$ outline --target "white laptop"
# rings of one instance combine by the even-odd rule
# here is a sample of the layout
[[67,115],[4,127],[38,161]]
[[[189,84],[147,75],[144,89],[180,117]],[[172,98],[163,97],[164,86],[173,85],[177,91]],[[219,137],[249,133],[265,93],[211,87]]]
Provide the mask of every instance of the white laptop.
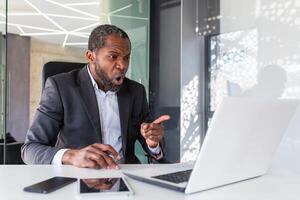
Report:
[[126,175],[134,179],[183,192],[188,194],[210,189],[241,181],[264,175],[267,171],[271,163],[273,155],[295,112],[298,105],[299,101],[295,100],[269,100],[229,97],[224,99],[217,109],[212,119],[202,146],[194,166],[190,166],[183,163],[164,166],[147,167],[138,170],[123,172]]

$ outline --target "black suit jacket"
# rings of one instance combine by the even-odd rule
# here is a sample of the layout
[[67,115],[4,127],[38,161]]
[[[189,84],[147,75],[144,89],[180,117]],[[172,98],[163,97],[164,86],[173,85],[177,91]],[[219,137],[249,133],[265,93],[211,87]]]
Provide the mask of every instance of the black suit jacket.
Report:
[[[95,93],[86,66],[83,69],[56,75],[48,78],[42,95],[39,108],[38,108],[33,122],[28,131],[25,142],[21,149],[23,161],[27,164],[50,164],[57,151],[63,148],[78,149],[94,143],[101,143],[102,139],[99,114]],[[140,84],[126,78],[121,88],[117,93],[121,125],[122,145],[125,161],[125,163],[137,163],[139,162],[134,153],[135,141],[138,139],[145,151],[150,154],[150,152],[143,138],[140,133],[140,123],[151,121],[144,87]]]

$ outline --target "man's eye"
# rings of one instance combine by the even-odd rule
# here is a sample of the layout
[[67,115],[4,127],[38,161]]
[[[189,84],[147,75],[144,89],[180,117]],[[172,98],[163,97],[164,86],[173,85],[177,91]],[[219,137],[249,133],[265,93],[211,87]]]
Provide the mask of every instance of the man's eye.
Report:
[[109,55],[109,58],[115,60],[117,57],[117,55]]
[[129,58],[129,56],[125,56],[124,59],[124,61],[129,61],[130,56]]

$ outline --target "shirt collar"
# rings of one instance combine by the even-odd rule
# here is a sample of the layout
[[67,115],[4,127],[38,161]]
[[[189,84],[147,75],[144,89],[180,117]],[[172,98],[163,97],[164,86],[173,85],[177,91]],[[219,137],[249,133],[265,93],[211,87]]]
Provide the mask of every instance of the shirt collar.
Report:
[[[90,70],[89,69],[89,65],[87,65],[87,70],[93,86],[95,88],[93,89],[99,90],[105,93],[104,91],[99,88],[96,82],[92,76]],[[116,94],[116,92],[111,91],[107,91],[106,94]]]

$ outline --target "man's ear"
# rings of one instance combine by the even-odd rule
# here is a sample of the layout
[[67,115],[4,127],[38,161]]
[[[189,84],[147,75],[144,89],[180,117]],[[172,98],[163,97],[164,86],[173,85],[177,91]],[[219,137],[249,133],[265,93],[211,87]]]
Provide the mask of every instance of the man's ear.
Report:
[[87,57],[88,61],[94,63],[95,61],[95,53],[92,51],[91,50],[87,50],[86,55],[86,59]]

